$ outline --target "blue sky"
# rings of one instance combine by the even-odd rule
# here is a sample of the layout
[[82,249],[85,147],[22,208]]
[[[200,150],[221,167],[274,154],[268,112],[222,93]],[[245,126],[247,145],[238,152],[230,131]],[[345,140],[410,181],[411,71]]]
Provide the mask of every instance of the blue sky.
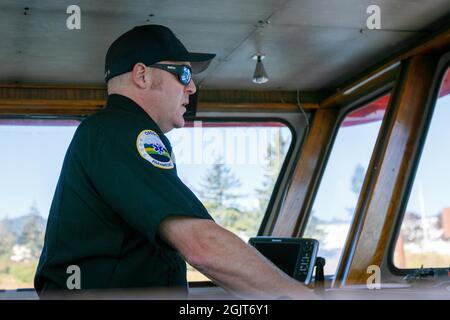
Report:
[[[329,220],[337,219],[342,220],[348,220],[352,216],[346,208],[352,209],[356,206],[357,196],[351,190],[351,178],[355,167],[359,164],[367,168],[381,122],[367,124],[340,128],[326,169],[313,206],[313,211],[316,216],[322,219]],[[450,128],[448,124],[450,117],[450,95],[438,100],[418,170],[408,203],[407,210],[428,216],[436,215],[445,207],[450,207],[450,188],[448,184],[450,180],[449,160],[450,156]],[[422,207],[419,201],[420,197],[424,199]],[[423,196],[419,197],[421,189]]]
[[[236,128],[203,128],[203,138],[192,131],[197,129],[187,128],[172,131],[168,135],[174,147],[179,176],[194,191],[200,189],[200,182],[220,154],[225,164],[231,167],[233,174],[240,180],[241,186],[234,193],[246,196],[239,201],[242,209],[252,209],[258,206],[255,189],[261,187],[264,180],[265,169],[267,164],[267,147],[270,142],[277,138],[277,133],[281,134],[282,138],[290,143],[291,137],[290,130],[286,127],[281,128],[273,127]],[[191,135],[194,145],[184,149],[187,135]],[[204,140],[203,144],[194,144],[200,140]],[[284,158],[280,158],[279,163],[281,167]],[[278,176],[278,171],[273,174]]]
[[351,209],[356,205],[357,197],[352,191],[351,186],[351,180],[356,166],[361,165],[366,169],[370,160],[371,153],[382,121],[370,123],[356,126],[343,127],[339,129],[333,148],[313,205],[313,214],[320,219],[329,221],[334,219],[343,220],[349,220],[351,216],[347,209]]
[[[71,126],[14,126],[0,125],[0,218],[19,216],[28,213],[30,205],[35,201],[39,210],[43,216],[47,216],[66,150],[77,127]],[[350,190],[350,181],[354,168],[358,164],[367,166],[380,123],[372,123],[364,125],[342,128],[336,141],[323,181],[334,181],[329,183],[324,182],[320,187],[314,209],[315,214],[326,220],[350,218],[346,208],[354,207],[357,198]],[[450,156],[450,145],[448,119],[450,119],[450,96],[438,100],[438,104],[420,166],[419,172],[426,172],[414,185],[409,207],[410,210],[418,212],[424,207],[427,215],[437,214],[444,206],[450,206],[450,189],[448,185],[450,174],[448,167]],[[185,135],[185,128],[169,134],[173,142],[178,165],[179,174],[187,183],[195,188],[210,166],[205,164],[183,165],[183,152],[178,153],[177,149],[182,149],[180,135]],[[264,160],[257,163],[233,165],[233,171],[243,184],[238,193],[247,194],[255,200],[254,189],[262,183],[263,168]],[[253,146],[244,143],[234,150],[220,145],[220,140],[215,147],[212,141],[207,150],[225,150],[230,154],[242,154]],[[422,187],[424,200],[422,204],[418,201],[419,183]],[[257,202],[248,200],[242,205],[247,208],[256,206]],[[245,136],[246,131],[242,129],[234,132],[239,137]],[[264,143],[264,137],[257,140]],[[284,135],[289,136],[286,128]],[[259,150],[265,149],[259,146]]]
[[59,175],[66,150],[70,142],[76,127],[68,126],[12,126],[0,125],[0,148],[1,152],[0,163],[0,218],[19,216],[28,213],[31,204],[35,201],[39,210],[43,216],[47,216],[50,205]]
[[[0,160],[0,219],[20,216],[28,213],[31,205],[34,201],[42,216],[47,217],[66,151],[77,126],[14,126],[0,125],[0,149],[2,153]],[[267,143],[273,139],[275,133],[281,130],[282,134],[286,139],[290,139],[290,131],[286,128],[223,128],[218,131],[224,137],[238,137],[240,141],[234,148],[230,147],[234,140],[222,139],[223,145],[211,141],[210,145],[205,142],[203,146],[208,148],[210,155],[206,155],[203,164],[185,164],[195,162],[196,153],[202,153],[197,145],[187,149],[182,143],[187,141],[179,138],[187,136],[190,129],[186,128],[173,131],[168,135],[171,139],[177,161],[178,173],[184,182],[195,189],[199,187],[199,182],[211,166],[212,160],[216,158],[211,151],[229,151],[231,158],[226,155],[227,164],[231,165],[233,174],[240,179],[242,185],[236,192],[247,197],[242,199],[242,208],[247,209],[258,207],[254,190],[262,184],[266,157],[249,157],[249,150],[254,151],[258,154],[266,153]],[[206,139],[211,132],[217,129],[203,128]],[[248,139],[244,141],[241,137],[250,134],[257,142]]]
[[[450,114],[450,95],[439,99],[435,111],[419,165],[409,201],[407,210],[422,214],[421,207],[427,215],[433,215],[437,214],[445,207],[450,207],[450,128],[449,124]],[[423,198],[422,205],[420,199]],[[421,192],[423,196],[420,196]]]

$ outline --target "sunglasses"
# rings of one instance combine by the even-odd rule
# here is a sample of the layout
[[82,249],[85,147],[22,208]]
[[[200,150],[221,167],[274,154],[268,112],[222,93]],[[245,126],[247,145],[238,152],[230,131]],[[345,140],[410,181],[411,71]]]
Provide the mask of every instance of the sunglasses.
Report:
[[150,67],[159,69],[164,70],[176,76],[180,83],[186,86],[189,84],[192,78],[192,72],[191,68],[185,65],[160,64],[154,64],[147,66]]

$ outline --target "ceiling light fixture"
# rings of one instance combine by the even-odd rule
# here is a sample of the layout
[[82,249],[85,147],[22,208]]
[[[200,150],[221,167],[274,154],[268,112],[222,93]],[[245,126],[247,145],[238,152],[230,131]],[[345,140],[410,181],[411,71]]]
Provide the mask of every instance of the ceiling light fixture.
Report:
[[256,63],[256,67],[254,72],[253,79],[252,81],[257,84],[261,84],[266,83],[269,79],[264,67],[262,61],[265,57],[265,54],[260,53],[256,53],[252,58],[252,59],[257,61]]

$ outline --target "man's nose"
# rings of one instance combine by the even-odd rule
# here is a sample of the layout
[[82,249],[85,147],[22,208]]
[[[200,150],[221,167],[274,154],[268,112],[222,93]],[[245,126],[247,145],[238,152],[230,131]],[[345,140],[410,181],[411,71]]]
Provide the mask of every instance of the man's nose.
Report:
[[190,96],[196,92],[196,86],[193,79],[191,79],[191,80],[187,86],[186,85],[186,90]]

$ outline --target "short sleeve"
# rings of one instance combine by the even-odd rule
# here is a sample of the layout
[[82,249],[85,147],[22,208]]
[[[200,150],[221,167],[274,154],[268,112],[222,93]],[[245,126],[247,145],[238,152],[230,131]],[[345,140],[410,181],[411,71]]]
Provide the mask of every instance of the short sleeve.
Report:
[[[115,131],[109,130],[101,131],[94,144],[95,155],[89,162],[88,168],[94,187],[102,199],[124,220],[131,226],[144,234],[153,242],[157,240],[156,235],[158,227],[162,220],[169,216],[186,216],[204,219],[212,219],[202,204],[188,187],[177,176],[175,167],[166,168],[150,160],[158,158],[156,156],[145,158],[140,150],[144,145],[139,146],[138,136],[143,132],[142,128],[129,130],[126,128]],[[147,154],[158,153],[163,153],[164,149],[156,150],[161,147],[155,144],[151,146],[145,144]]]

